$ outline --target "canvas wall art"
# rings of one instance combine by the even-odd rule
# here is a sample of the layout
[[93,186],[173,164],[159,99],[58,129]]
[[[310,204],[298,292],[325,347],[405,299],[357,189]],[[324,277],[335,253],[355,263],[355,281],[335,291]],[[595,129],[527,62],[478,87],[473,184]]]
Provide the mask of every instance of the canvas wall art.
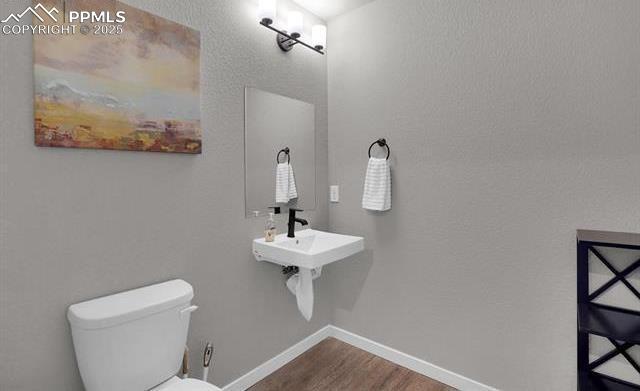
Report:
[[65,0],[47,0],[38,2],[49,7],[57,6],[61,10],[97,8],[98,11],[125,11],[126,17],[119,32],[110,22],[108,29],[100,29],[100,23],[84,24],[82,33],[51,35],[34,35],[35,117],[35,142],[38,146],[187,153],[201,153],[202,139],[200,116],[200,33],[195,30],[117,1]]

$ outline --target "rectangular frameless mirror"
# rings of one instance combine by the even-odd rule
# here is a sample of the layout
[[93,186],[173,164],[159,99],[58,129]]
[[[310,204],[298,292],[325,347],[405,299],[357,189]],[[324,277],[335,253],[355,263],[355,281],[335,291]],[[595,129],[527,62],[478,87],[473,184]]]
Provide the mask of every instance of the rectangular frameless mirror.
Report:
[[[315,121],[315,105],[306,102],[264,91],[256,88],[245,87],[245,195],[246,217],[254,216],[255,210],[264,214],[270,206],[281,206],[284,214],[290,206],[307,210],[314,210],[316,206]],[[285,165],[280,165],[279,202],[276,202],[276,182],[278,163],[289,163],[293,178],[289,175],[284,175]],[[283,200],[283,189],[288,187],[290,191],[285,198],[296,195],[287,201]],[[295,182],[295,192],[291,191]],[[288,149],[288,154],[284,151]]]

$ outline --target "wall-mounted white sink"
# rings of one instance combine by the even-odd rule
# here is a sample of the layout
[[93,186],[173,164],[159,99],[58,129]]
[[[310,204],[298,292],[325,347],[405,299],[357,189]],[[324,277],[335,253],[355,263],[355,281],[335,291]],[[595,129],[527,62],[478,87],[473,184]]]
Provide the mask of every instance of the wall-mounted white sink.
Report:
[[300,269],[286,281],[286,286],[296,297],[298,309],[307,321],[311,319],[313,312],[314,299],[313,286],[313,280],[319,277],[323,266],[350,256],[364,250],[364,239],[360,237],[331,233],[309,229],[295,232],[295,238],[290,238],[285,234],[277,235],[273,242],[266,242],[264,238],[254,239],[253,244],[253,253],[257,261],[266,261],[285,266],[296,266]]
[[364,250],[364,239],[361,237],[337,234],[309,229],[295,232],[296,238],[289,238],[285,234],[277,235],[274,242],[267,242],[262,238],[253,240],[253,253],[257,261],[267,261],[285,266],[297,266],[301,268],[314,269],[345,258]]

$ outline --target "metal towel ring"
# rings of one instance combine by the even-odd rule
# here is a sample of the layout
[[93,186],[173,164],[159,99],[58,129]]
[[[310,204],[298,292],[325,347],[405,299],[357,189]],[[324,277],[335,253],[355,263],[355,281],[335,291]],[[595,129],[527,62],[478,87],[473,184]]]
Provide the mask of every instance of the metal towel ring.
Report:
[[281,153],[284,153],[288,159],[288,161],[286,162],[290,163],[290,159],[291,159],[290,155],[290,151],[289,147],[285,147],[285,148],[279,151],[277,155],[276,160],[277,164],[280,164],[280,157]]
[[384,138],[380,138],[372,143],[369,148],[368,153],[369,158],[371,158],[371,150],[374,145],[378,144],[378,146],[387,148],[387,155],[386,160],[388,160],[390,156],[390,148],[385,139]]

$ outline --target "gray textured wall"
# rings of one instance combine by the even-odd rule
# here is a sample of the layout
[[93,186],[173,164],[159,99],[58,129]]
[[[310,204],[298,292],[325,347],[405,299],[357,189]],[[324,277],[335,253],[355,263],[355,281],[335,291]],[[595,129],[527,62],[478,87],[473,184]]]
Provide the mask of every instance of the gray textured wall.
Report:
[[[590,0],[496,1],[378,0],[329,23],[329,141],[330,183],[341,184],[341,203],[330,206],[330,225],[334,231],[365,235],[368,250],[354,261],[328,268],[336,305],[335,324],[464,375],[505,390],[575,390],[575,228],[640,231],[640,4],[635,0],[595,1]],[[360,208],[367,147],[375,138],[386,136],[393,150],[393,210],[382,214],[369,213]]]
[[[199,311],[192,318],[190,348],[199,356],[205,339],[214,339],[217,356],[211,380],[219,386],[229,382],[328,323],[331,313],[326,299],[328,278],[317,280],[317,307],[311,325],[303,320],[277,266],[256,263],[250,252],[250,241],[263,231],[264,222],[244,218],[244,85],[250,85],[313,103],[316,107],[318,188],[324,196],[327,185],[327,118],[326,59],[308,50],[297,49],[285,55],[276,47],[274,34],[259,26],[255,17],[256,0],[213,1],[131,0],[127,3],[202,31],[201,99],[204,147],[202,156],[132,152],[36,148],[33,142],[33,92],[31,37],[0,37],[0,258],[0,389],[10,391],[73,391],[82,389],[75,363],[65,311],[70,303],[173,278],[183,278],[194,284]],[[317,212],[307,215],[315,227],[328,226],[327,197],[318,197]],[[0,15],[22,10],[31,2],[26,0],[1,1]]]

